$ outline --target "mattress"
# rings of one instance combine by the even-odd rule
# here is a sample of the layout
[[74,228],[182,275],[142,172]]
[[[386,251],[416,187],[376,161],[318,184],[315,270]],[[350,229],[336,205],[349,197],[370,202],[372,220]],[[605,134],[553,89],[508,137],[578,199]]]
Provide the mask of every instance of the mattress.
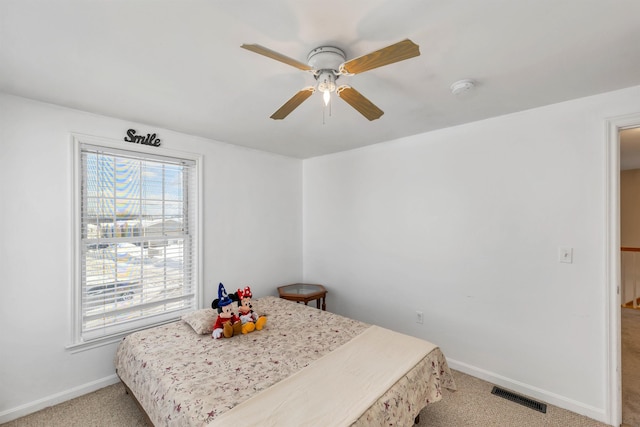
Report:
[[[180,321],[134,333],[123,339],[116,352],[115,363],[117,373],[125,385],[129,388],[155,426],[214,426],[222,415],[258,396],[270,393],[269,388],[305,370],[311,370],[324,358],[370,329],[371,325],[318,309],[273,297],[265,297],[254,301],[267,316],[267,325],[263,330],[221,339],[212,339],[210,334],[199,334],[187,323]],[[348,425],[360,426],[375,425],[399,426],[412,424],[422,408],[442,398],[442,388],[455,389],[455,385],[445,357],[435,344],[431,350],[390,382],[389,388],[371,397],[371,406],[352,415],[352,421]],[[310,415],[317,407],[317,402],[309,401],[307,410]],[[362,354],[362,358],[375,358],[376,354]]]

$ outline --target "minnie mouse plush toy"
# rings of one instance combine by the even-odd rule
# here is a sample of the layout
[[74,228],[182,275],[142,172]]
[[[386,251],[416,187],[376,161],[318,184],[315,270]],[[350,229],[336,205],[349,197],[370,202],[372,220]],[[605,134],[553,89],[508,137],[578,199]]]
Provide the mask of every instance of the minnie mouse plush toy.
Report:
[[231,337],[242,332],[242,324],[240,320],[232,310],[232,300],[228,295],[222,283],[219,283],[218,298],[212,302],[212,308],[218,310],[218,315],[213,328],[212,337],[216,339],[220,338],[223,336],[227,338]]
[[250,287],[246,286],[244,290],[238,289],[236,293],[231,295],[234,300],[238,301],[239,316],[242,323],[242,333],[245,334],[257,330],[262,330],[267,320],[265,316],[258,316],[258,314],[253,311],[252,298],[252,293]]

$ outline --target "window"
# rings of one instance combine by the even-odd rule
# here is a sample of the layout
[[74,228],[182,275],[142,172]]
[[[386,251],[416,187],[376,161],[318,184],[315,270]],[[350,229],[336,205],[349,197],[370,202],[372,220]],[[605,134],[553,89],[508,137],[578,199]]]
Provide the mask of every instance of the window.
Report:
[[198,252],[198,185],[197,160],[154,154],[162,151],[156,149],[151,153],[125,150],[111,146],[97,145],[77,141],[76,215],[80,218],[74,224],[80,229],[76,239],[76,279],[74,295],[76,309],[74,341],[78,344],[119,336],[130,331],[175,319],[198,306],[199,295]]

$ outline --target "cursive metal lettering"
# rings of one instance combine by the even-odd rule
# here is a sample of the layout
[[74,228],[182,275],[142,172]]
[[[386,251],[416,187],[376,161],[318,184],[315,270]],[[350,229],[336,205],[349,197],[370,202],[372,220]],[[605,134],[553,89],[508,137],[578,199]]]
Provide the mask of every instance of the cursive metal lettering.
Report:
[[161,140],[157,138],[155,133],[151,134],[146,134],[146,136],[142,135],[137,135],[135,129],[127,129],[127,135],[124,139],[124,141],[134,143],[153,146],[157,147],[161,145]]

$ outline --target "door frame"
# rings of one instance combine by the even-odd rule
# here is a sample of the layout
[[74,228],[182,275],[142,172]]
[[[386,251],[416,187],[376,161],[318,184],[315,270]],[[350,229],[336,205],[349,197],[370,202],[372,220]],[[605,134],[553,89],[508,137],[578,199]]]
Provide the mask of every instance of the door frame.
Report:
[[605,221],[606,225],[605,234],[605,278],[606,284],[605,312],[607,327],[605,332],[607,336],[607,373],[608,379],[607,394],[607,408],[609,423],[614,426],[620,426],[622,421],[621,357],[621,304],[620,297],[621,276],[620,253],[620,156],[619,131],[626,129],[640,126],[640,113],[610,118],[605,121],[605,138],[606,142],[605,159],[605,175],[606,179],[605,194]]

